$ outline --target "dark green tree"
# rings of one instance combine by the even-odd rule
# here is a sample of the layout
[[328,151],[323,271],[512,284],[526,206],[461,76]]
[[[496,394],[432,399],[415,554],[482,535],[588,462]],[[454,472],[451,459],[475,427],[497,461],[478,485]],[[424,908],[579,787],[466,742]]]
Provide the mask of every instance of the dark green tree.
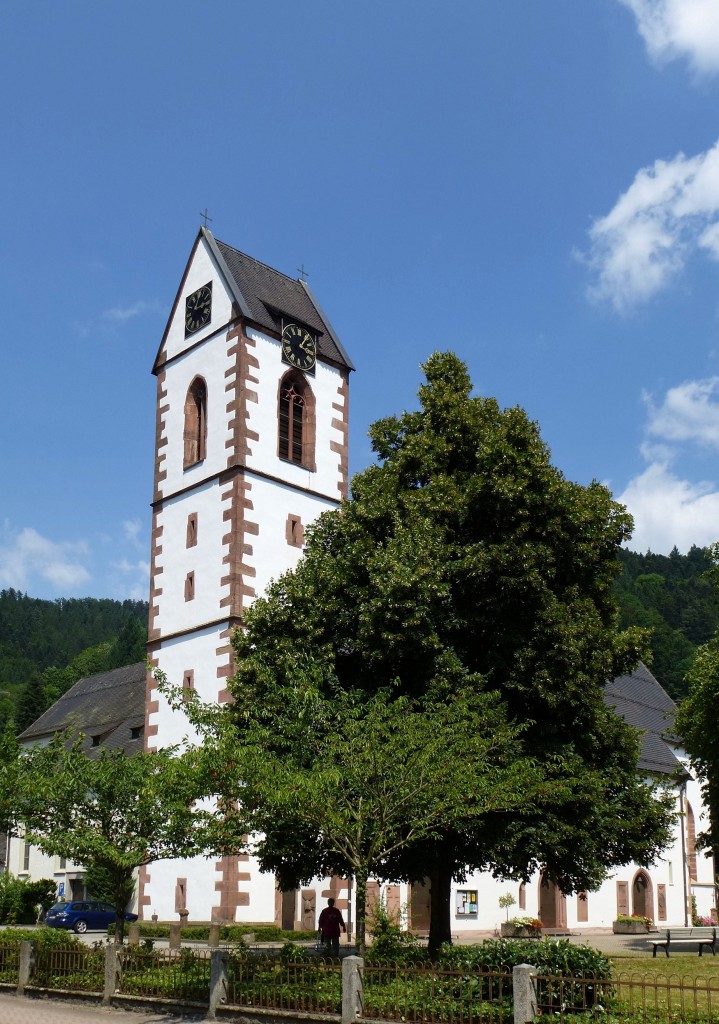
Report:
[[[717,722],[717,709],[719,705],[719,630],[714,637],[699,649],[693,665],[687,676],[688,695],[680,704],[675,721],[677,732],[681,737],[701,785],[703,798],[710,813],[707,827],[698,837],[698,847],[706,849],[713,857],[715,866],[719,865],[719,740]],[[714,585],[719,590],[719,544],[713,544],[708,551],[712,566],[707,575]]]
[[[565,892],[595,887],[613,864],[650,860],[668,839],[669,811],[637,775],[638,735],[604,706],[604,682],[634,667],[645,646],[642,631],[618,629],[612,585],[618,571],[617,550],[630,533],[631,518],[602,485],[581,486],[567,481],[553,465],[536,425],[518,408],[501,411],[494,400],[474,397],[465,366],[452,354],[435,354],[427,361],[418,411],[378,421],[369,432],[379,462],[353,479],[352,496],[337,513],[325,513],[310,530],[305,554],[296,571],[280,578],[246,615],[246,631],[235,635],[238,670],[232,686],[238,736],[249,727],[265,729],[274,755],[291,757],[298,764],[312,756],[296,730],[297,671],[329,701],[338,690],[368,701],[381,688],[428,707],[446,702],[470,684],[475,691],[498,695],[510,725],[524,724],[518,755],[541,765],[548,797],[530,791],[520,812],[488,811],[469,820],[459,817],[420,844],[405,847],[383,863],[384,877],[432,881],[431,948],[451,939],[449,897],[452,878],[462,878],[467,868],[492,869],[505,876],[525,876],[543,866]],[[286,878],[306,876],[314,856],[312,839],[295,841],[294,854],[287,849],[287,823],[277,819],[259,852],[267,864],[283,858]],[[466,724],[481,729],[481,718]]]

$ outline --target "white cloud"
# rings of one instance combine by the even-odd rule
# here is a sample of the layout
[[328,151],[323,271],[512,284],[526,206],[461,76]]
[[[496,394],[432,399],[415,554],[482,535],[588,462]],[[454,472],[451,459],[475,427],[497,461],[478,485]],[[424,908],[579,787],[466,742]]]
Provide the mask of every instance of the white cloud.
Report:
[[638,29],[652,58],[660,62],[686,56],[697,70],[704,72],[714,72],[719,70],[719,5],[716,0],[619,0],[635,14]]
[[152,307],[146,302],[142,301],[138,301],[133,304],[128,306],[119,306],[104,311],[102,315],[103,319],[116,323],[121,323],[141,315]]
[[719,376],[701,380],[689,381],[668,390],[660,406],[655,404],[649,395],[643,396],[650,412],[646,431],[651,435],[670,442],[696,442],[706,447],[719,449]]
[[125,520],[122,524],[123,533],[126,539],[132,543],[135,547],[144,547],[140,540],[140,535],[143,528],[143,523],[139,520]]
[[12,533],[6,526],[4,542],[0,549],[0,585],[24,591],[34,580],[41,580],[64,590],[73,590],[89,582],[91,577],[82,561],[88,557],[88,546],[84,543],[54,542],[42,536],[32,528],[26,528],[17,533]]
[[648,300],[680,273],[689,257],[699,249],[719,260],[719,141],[708,151],[689,158],[681,153],[670,161],[658,160],[651,166],[638,171],[633,182],[606,216],[595,221],[590,230],[590,250],[586,259],[596,278],[589,292],[596,299],[609,301],[620,311],[636,303]]
[[712,482],[693,483],[681,479],[673,473],[667,464],[655,461],[640,475],[631,481],[623,493],[617,496],[617,500],[627,506],[635,521],[635,531],[627,546],[633,550],[668,554],[674,546],[685,553],[692,545],[704,546],[719,540],[719,493]]
[[631,481],[618,500],[627,506],[635,521],[635,532],[628,546],[635,550],[651,550],[658,553],[668,553],[675,545],[684,552],[694,544],[704,546],[719,540],[719,491],[714,481],[692,482],[681,478],[672,467],[679,458],[682,446],[690,445],[713,451],[719,449],[719,376],[700,380],[691,380],[669,389],[659,403],[646,393],[643,397],[649,414],[645,428],[648,439],[640,448],[648,464],[646,469]]
[[124,597],[134,600],[145,601],[149,600],[149,589],[150,567],[149,562],[141,560],[134,563],[123,557],[119,562],[113,563],[112,568],[120,575],[121,579],[116,587],[117,591],[122,593]]

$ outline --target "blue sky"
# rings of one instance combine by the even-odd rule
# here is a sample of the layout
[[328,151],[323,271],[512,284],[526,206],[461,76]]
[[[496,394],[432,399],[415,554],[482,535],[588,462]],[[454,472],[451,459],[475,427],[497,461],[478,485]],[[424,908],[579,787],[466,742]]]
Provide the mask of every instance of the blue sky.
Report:
[[436,348],[454,350],[467,361],[478,392],[524,408],[539,422],[556,464],[573,480],[606,482],[636,517],[634,549],[664,551],[719,540],[719,5],[713,0],[377,0],[368,2],[184,0],[5,0],[2,47],[2,346],[0,584],[40,596],[146,597],[154,430],[154,378],[149,373],[177,285],[206,206],[216,237],[296,277],[300,265],[356,365],[351,384],[352,472],[371,461],[366,428],[377,417],[414,406],[422,361]]

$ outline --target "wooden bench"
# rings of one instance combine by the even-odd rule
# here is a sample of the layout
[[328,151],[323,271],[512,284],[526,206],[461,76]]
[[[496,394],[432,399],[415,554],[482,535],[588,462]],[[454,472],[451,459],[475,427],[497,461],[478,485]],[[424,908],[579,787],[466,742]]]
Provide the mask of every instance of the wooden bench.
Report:
[[670,928],[666,930],[666,935],[659,938],[646,940],[653,945],[653,957],[656,957],[658,948],[663,948],[668,959],[670,947],[674,948],[683,945],[698,945],[699,956],[702,956],[704,947],[710,948],[713,955],[716,955],[717,927],[701,926],[683,928]]

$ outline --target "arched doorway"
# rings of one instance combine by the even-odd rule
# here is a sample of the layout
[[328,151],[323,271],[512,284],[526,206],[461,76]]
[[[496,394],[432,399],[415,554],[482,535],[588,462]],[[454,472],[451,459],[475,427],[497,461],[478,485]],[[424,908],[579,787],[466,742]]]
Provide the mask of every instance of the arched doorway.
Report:
[[632,911],[633,915],[646,917],[654,922],[654,905],[652,883],[648,874],[643,870],[639,870],[635,876],[632,886]]
[[542,872],[539,884],[539,915],[543,928],[552,930],[563,929],[567,928],[566,899],[551,879]]
[[429,930],[430,924],[430,891],[429,880],[418,883],[413,883],[410,890],[409,913],[409,926],[412,931],[421,933]]

